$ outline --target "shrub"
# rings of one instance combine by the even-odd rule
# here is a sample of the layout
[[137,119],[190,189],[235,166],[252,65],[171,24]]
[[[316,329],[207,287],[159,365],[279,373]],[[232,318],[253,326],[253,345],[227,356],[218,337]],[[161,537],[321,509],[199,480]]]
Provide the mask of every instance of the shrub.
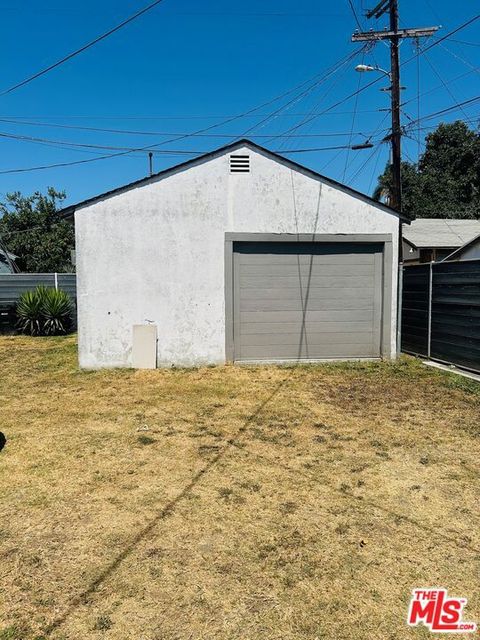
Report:
[[41,334],[43,326],[43,315],[42,311],[46,288],[39,286],[33,291],[27,291],[22,294],[17,304],[16,312],[17,318],[17,327],[22,333],[26,333],[33,336]]
[[66,334],[72,325],[73,315],[72,304],[68,295],[64,292],[41,285],[34,290],[25,292],[18,301],[16,310],[17,320],[17,327],[21,332],[33,335],[53,335]]
[[72,324],[72,304],[68,295],[64,291],[52,289],[47,289],[45,297],[43,301],[43,330],[46,335],[55,335],[67,333]]

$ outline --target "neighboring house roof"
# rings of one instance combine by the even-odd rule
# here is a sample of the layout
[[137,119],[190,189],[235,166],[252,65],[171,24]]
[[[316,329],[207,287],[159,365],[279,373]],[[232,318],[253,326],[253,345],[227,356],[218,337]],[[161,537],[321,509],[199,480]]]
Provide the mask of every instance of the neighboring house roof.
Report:
[[464,252],[467,249],[471,247],[476,244],[480,244],[480,234],[479,234],[454,251],[442,260],[445,261],[458,260]]
[[204,162],[242,147],[246,147],[270,157],[293,169],[304,173],[318,179],[331,186],[370,203],[385,211],[402,219],[406,224],[410,224],[410,219],[392,208],[348,186],[336,181],[265,148],[247,139],[242,139],[212,151],[201,155],[162,171],[87,199],[78,203],[66,207],[59,212],[66,218],[71,217],[76,209],[92,204],[97,201],[146,184],[156,179],[165,177],[180,170],[184,170],[199,163]]
[[403,232],[404,239],[415,248],[454,248],[459,247],[471,240],[480,233],[480,220],[448,219],[416,218],[408,227],[404,225]]
[[8,260],[5,252],[0,248],[0,273],[11,273],[13,272],[11,267],[10,262],[16,260],[17,256],[9,252],[7,252],[8,257],[10,261]]

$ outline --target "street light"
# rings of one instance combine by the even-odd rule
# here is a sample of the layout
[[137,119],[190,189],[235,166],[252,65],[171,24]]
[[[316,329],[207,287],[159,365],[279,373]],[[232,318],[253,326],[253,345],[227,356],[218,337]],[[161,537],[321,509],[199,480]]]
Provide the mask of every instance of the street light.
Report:
[[354,69],[358,72],[366,72],[377,71],[382,73],[387,76],[390,80],[391,82],[392,77],[390,72],[381,68],[377,66],[374,66],[362,64],[358,64]]

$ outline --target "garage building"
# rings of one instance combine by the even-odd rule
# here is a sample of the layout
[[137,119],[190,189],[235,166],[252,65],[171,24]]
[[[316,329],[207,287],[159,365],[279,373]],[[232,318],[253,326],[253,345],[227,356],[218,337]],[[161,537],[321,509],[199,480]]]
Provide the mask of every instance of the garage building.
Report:
[[79,349],[80,366],[87,368],[132,366],[133,326],[151,325],[157,328],[155,366],[189,366],[235,362],[266,362],[395,357],[399,229],[402,221],[397,212],[368,197],[245,139],[141,180],[64,209],[65,216],[75,213]]

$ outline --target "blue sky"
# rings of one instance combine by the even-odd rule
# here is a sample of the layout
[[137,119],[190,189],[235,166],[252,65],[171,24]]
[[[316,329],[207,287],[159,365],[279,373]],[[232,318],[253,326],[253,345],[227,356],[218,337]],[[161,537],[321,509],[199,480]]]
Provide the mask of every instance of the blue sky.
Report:
[[[0,99],[0,171],[91,159],[117,150],[58,146],[56,142],[134,148],[165,142],[179,134],[192,133],[263,104],[331,68],[360,48],[349,41],[356,24],[347,0],[329,2],[314,0],[245,0],[241,4],[217,0],[165,0],[159,6],[99,44],[46,75]],[[360,142],[373,133],[372,142],[379,141],[389,127],[389,94],[378,90],[388,82],[382,81],[326,113],[321,113],[376,77],[372,74],[357,74],[353,68],[360,62],[389,67],[389,48],[382,42],[366,55],[359,53],[317,86],[306,85],[250,115],[214,129],[218,137],[191,137],[161,145],[153,163],[157,171],[189,158],[164,152],[209,151],[252,129],[256,141],[303,164],[370,194],[388,157],[388,146],[383,143],[364,151],[329,150],[292,154],[292,150],[348,145],[353,129],[352,144]],[[143,0],[61,1],[1,0],[2,23],[0,92],[94,38],[146,4]],[[404,123],[417,118],[418,106],[422,117],[478,94],[480,20],[422,56],[417,67],[413,41],[402,42],[401,60],[414,59],[402,68]],[[0,174],[0,195],[17,190],[26,194],[52,186],[66,191],[70,203],[145,176],[148,170],[147,153],[134,153],[124,156],[47,170]],[[477,3],[442,0],[400,0],[401,26],[442,25],[441,36],[474,15]],[[364,28],[387,26],[386,18],[369,22],[362,16],[369,5],[366,0],[352,0]],[[446,122],[457,118],[478,120],[478,103],[442,117]],[[420,147],[418,141],[405,138],[404,143],[405,159],[416,159]],[[43,143],[8,138],[4,135],[39,137],[49,142]],[[69,127],[127,130],[134,133],[94,131]],[[289,138],[274,137],[300,125]],[[421,122],[422,127],[435,125],[439,118]]]

